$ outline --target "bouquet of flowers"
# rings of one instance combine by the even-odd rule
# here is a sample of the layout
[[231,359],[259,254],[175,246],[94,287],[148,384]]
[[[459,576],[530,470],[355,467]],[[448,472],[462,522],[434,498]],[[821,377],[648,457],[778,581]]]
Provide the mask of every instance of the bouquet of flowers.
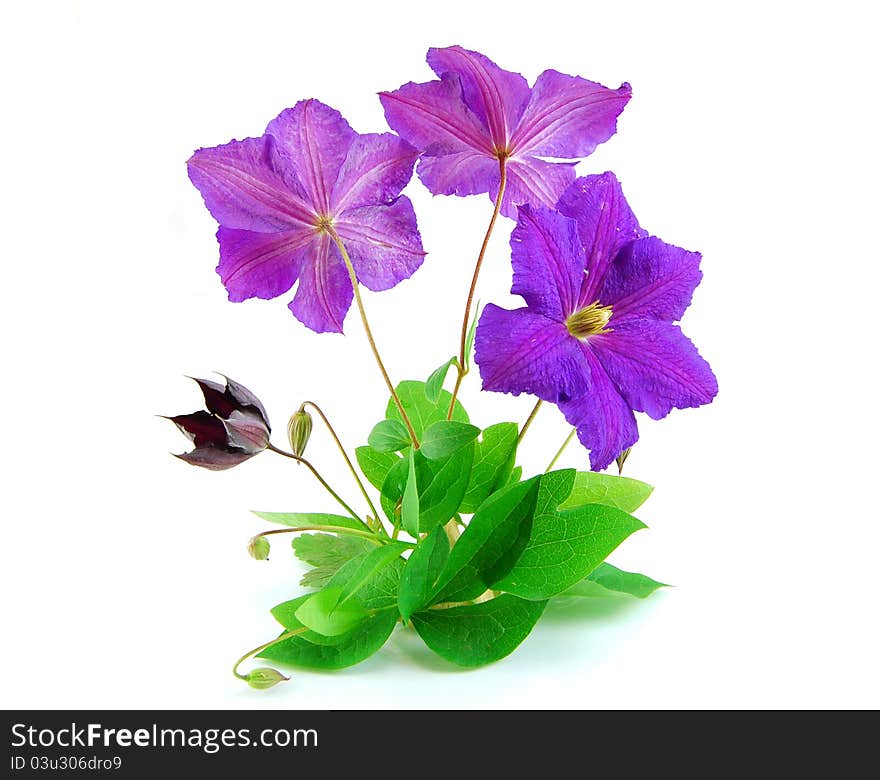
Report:
[[[281,296],[297,285],[289,310],[314,332],[340,332],[353,300],[390,398],[384,416],[356,452],[357,469],[323,409],[307,401],[288,420],[289,449],[271,443],[269,417],[258,397],[239,382],[198,380],[207,409],[170,418],[195,446],[180,459],[207,469],[224,470],[267,450],[305,465],[339,507],[336,512],[257,513],[279,527],[251,538],[248,549],[255,559],[267,559],[271,535],[291,533],[295,554],[312,567],[300,581],[309,591],[271,609],[283,631],[236,662],[234,674],[257,689],[288,679],[272,667],[238,670],[251,655],[293,667],[336,669],[359,663],[380,649],[399,623],[416,631],[430,649],[454,664],[473,668],[507,656],[526,638],[553,597],[622,594],[644,599],[662,585],[646,576],[619,570],[604,559],[631,534],[645,526],[633,516],[653,488],[619,473],[638,436],[635,411],[660,420],[673,410],[709,404],[718,391],[713,371],[678,325],[701,278],[700,254],[665,243],[640,226],[613,172],[577,178],[574,165],[611,137],[632,91],[627,83],[615,89],[548,69],[530,86],[522,76],[502,69],[481,54],[454,46],[428,51],[427,61],[438,78],[379,94],[392,133],[359,135],[337,111],[314,99],[303,100],[271,120],[263,136],[198,150],[188,162],[189,176],[218,225],[219,274],[231,301]],[[393,382],[371,331],[361,290],[386,291],[419,270],[425,256],[412,203],[402,192],[414,170],[433,194],[466,196],[487,193],[494,204],[464,304],[457,352],[423,381]],[[515,220],[510,242],[514,292],[526,305],[510,311],[490,303],[476,313],[475,293],[486,249],[499,216]],[[457,396],[475,363],[485,391],[534,395],[536,405],[524,424],[501,421],[482,428],[472,422]],[[542,404],[556,404],[573,430],[545,472],[526,477],[516,460],[527,432]],[[361,495],[344,498],[305,455],[316,418],[336,443]],[[553,469],[559,456],[575,435],[589,453],[589,470]],[[600,473],[616,461],[618,475]]]

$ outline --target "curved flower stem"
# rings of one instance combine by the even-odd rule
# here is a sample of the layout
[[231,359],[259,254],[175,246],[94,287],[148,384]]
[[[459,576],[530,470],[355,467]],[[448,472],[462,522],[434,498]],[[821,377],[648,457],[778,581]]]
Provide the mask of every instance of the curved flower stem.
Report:
[[386,370],[376,345],[366,314],[359,288],[359,283],[349,255],[340,237],[332,227],[327,227],[327,232],[337,245],[348,272],[353,288],[355,298],[366,334],[372,351],[380,371],[407,429],[414,448],[419,449],[419,443],[414,429]]
[[357,530],[339,526],[319,525],[306,525],[280,529],[273,529],[256,534],[252,539],[278,534],[291,533],[307,531],[314,531],[352,535],[364,538],[378,545],[385,544],[371,532]]
[[294,460],[307,466],[312,473],[321,484],[348,513],[354,519],[361,523],[365,528],[370,529],[367,525],[341,497],[335,492],[312,464],[306,459],[280,449],[269,443],[267,448],[271,451]]
[[357,484],[369,507],[377,521],[381,523],[381,518],[355,468],[339,438],[324,412],[316,403],[309,401],[305,401],[301,407],[309,406],[315,410],[321,418],[334,440]]
[[577,429],[572,429],[572,430],[559,449],[545,470],[545,474],[551,470],[575,435]]
[[306,632],[308,628],[304,626],[285,633],[276,638],[249,651],[236,661],[232,670],[234,676],[241,680],[247,680],[246,676],[239,673],[238,668],[244,661],[270,647],[292,637]]
[[467,335],[471,311],[477,283],[490,238],[499,214],[506,187],[507,174],[506,169],[506,156],[499,157],[500,177],[499,187],[492,215],[477,258],[464,312],[460,340],[460,345],[457,369],[457,376],[448,413],[447,419],[451,419],[459,390],[463,379],[467,372],[466,363],[467,359],[466,350]]
[[517,440],[517,445],[519,445],[523,439],[527,431],[531,425],[543,403],[544,402],[539,398],[519,432]]

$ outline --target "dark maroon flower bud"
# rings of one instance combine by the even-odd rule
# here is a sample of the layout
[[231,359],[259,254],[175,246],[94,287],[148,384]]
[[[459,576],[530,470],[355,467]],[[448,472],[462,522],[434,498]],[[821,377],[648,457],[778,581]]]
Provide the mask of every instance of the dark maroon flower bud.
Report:
[[266,449],[269,443],[270,425],[263,405],[250,390],[225,376],[226,386],[207,380],[193,378],[202,391],[207,410],[168,418],[195,444],[193,451],[175,456],[191,464],[214,470],[222,470],[233,467]]

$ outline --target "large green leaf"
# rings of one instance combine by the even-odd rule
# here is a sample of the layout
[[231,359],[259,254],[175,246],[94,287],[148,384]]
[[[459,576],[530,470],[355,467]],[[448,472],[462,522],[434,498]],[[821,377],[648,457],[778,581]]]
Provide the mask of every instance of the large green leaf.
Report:
[[368,445],[376,451],[384,453],[396,452],[404,449],[411,444],[408,432],[403,423],[398,420],[387,419],[381,421],[374,426],[368,437]]
[[[473,442],[460,448],[449,457],[437,460],[429,460],[418,452],[413,455],[418,494],[419,522],[418,531],[423,534],[451,519],[457,511],[468,484],[473,455]],[[406,458],[394,465],[389,472],[383,485],[381,499],[382,506],[392,523],[400,523],[403,497],[407,485],[410,460]]]
[[474,461],[467,490],[460,507],[460,511],[466,513],[475,512],[486,498],[494,491],[505,484],[511,475],[515,459],[518,435],[518,427],[516,423],[508,422],[493,425],[483,430],[481,440],[475,443]]
[[312,527],[316,526],[327,527],[340,527],[365,531],[364,525],[353,518],[339,515],[322,513],[288,513],[253,511],[255,515],[267,521],[292,527]]
[[421,440],[421,447],[419,451],[428,459],[436,460],[448,457],[462,447],[474,441],[480,435],[480,429],[473,425],[452,420],[443,420],[432,424],[427,427]]
[[296,619],[303,625],[316,632],[325,636],[335,636],[347,633],[367,617],[368,613],[360,601],[352,597],[342,600],[342,588],[328,586],[313,594],[300,605],[295,614]]
[[653,490],[652,486],[634,479],[618,476],[593,472],[578,472],[575,477],[573,488],[568,498],[560,505],[560,509],[568,509],[595,503],[611,506],[626,512],[633,512],[645,502]]
[[589,504],[575,509],[561,510],[556,507],[570,494],[574,478],[574,470],[568,469],[543,475],[534,513],[530,538],[515,563],[504,576],[490,583],[492,588],[533,600],[544,600],[560,593],[586,577],[629,535],[645,526],[641,521],[618,509],[600,504]]
[[391,468],[402,458],[395,453],[386,453],[380,452],[367,445],[355,449],[356,458],[361,469],[367,479],[377,490],[381,490],[386,477]]
[[303,586],[317,588],[323,587],[338,570],[351,559],[375,549],[376,545],[368,539],[347,535],[326,534],[322,533],[316,534],[307,533],[292,539],[292,546],[296,556],[315,568],[305,573],[300,582]]
[[475,598],[485,592],[490,584],[502,578],[513,567],[529,539],[539,487],[539,478],[535,478],[503,488],[484,502],[454,546],[439,576],[433,601],[463,601]]
[[584,579],[563,591],[560,596],[590,597],[627,596],[642,599],[646,598],[660,588],[668,586],[642,574],[629,572],[620,569],[604,561]]
[[[426,395],[426,383],[417,381],[408,380],[402,382],[395,388],[415,432],[420,440],[425,430],[430,424],[446,419],[448,410],[452,399],[451,394],[442,389],[436,402],[430,401]],[[402,418],[394,400],[390,398],[386,410],[386,418],[402,422]],[[469,422],[468,414],[457,400],[451,419],[461,422]]]
[[340,607],[344,605],[354,597],[368,583],[374,580],[379,573],[396,559],[400,557],[401,553],[411,548],[402,542],[389,541],[388,543],[372,550],[366,554],[355,559],[356,566],[347,571],[345,583],[341,585],[338,603]]
[[437,579],[449,555],[450,545],[444,526],[437,526],[418,545],[407,560],[401,579],[398,602],[401,615],[405,620],[428,603],[434,590]]
[[418,538],[420,519],[420,504],[415,462],[416,458],[416,451],[411,449],[407,457],[408,466],[406,483],[404,489],[401,502],[401,518],[403,529],[414,538]]
[[527,601],[507,594],[482,603],[451,608],[425,610],[415,613],[412,617],[413,626],[430,649],[447,660],[464,667],[477,667],[496,661],[510,654],[528,635],[543,612],[546,602]]
[[[398,618],[396,610],[386,609],[369,616],[349,632],[333,637],[320,637],[318,641],[310,641],[309,637],[315,638],[319,636],[310,631],[287,639],[262,651],[258,656],[275,662],[316,669],[340,669],[359,663],[375,653],[384,645],[394,628]],[[295,630],[303,625],[293,618],[282,621],[288,630]]]

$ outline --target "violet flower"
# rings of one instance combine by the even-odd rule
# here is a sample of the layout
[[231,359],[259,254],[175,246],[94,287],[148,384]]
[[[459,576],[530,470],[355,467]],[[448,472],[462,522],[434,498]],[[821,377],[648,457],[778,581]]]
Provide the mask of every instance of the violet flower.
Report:
[[359,281],[373,291],[387,290],[413,274],[425,257],[411,202],[399,194],[411,177],[417,151],[393,133],[358,135],[337,111],[315,100],[305,100],[286,110],[269,124],[263,136],[198,150],[188,162],[189,175],[219,225],[220,262],[217,270],[233,302],[255,297],[270,299],[286,293],[298,280],[298,288],[289,308],[300,321],[316,332],[340,332],[353,295],[350,278],[331,233],[335,232],[344,242]]
[[501,208],[503,215],[516,218],[516,204],[530,203],[552,207],[575,177],[573,160],[584,158],[616,132],[616,119],[630,98],[631,88],[625,83],[615,90],[577,76],[569,76],[553,70],[543,71],[530,89],[522,75],[504,70],[481,54],[454,46],[430,49],[426,60],[440,79],[420,84],[409,82],[395,91],[379,93],[389,125],[422,152],[417,174],[433,194],[469,195],[488,192],[495,201],[501,181],[500,161],[506,167],[506,186]]
[[196,445],[193,451],[175,456],[191,464],[213,470],[223,470],[233,467],[266,449],[269,443],[270,426],[265,409],[257,397],[245,387],[227,377],[225,386],[208,380],[194,379],[202,390],[208,411],[198,411],[191,414],[168,417]]
[[639,438],[633,410],[661,419],[673,409],[706,405],[717,395],[717,383],[710,367],[674,322],[682,317],[701,278],[699,253],[686,251],[649,236],[639,226],[612,172],[578,179],[561,197],[558,212],[539,206],[522,206],[511,239],[514,276],[512,292],[525,298],[526,307],[511,311],[489,304],[483,312],[476,333],[476,355],[485,389],[516,394],[528,393],[557,404],[589,452],[592,470],[602,470]]

